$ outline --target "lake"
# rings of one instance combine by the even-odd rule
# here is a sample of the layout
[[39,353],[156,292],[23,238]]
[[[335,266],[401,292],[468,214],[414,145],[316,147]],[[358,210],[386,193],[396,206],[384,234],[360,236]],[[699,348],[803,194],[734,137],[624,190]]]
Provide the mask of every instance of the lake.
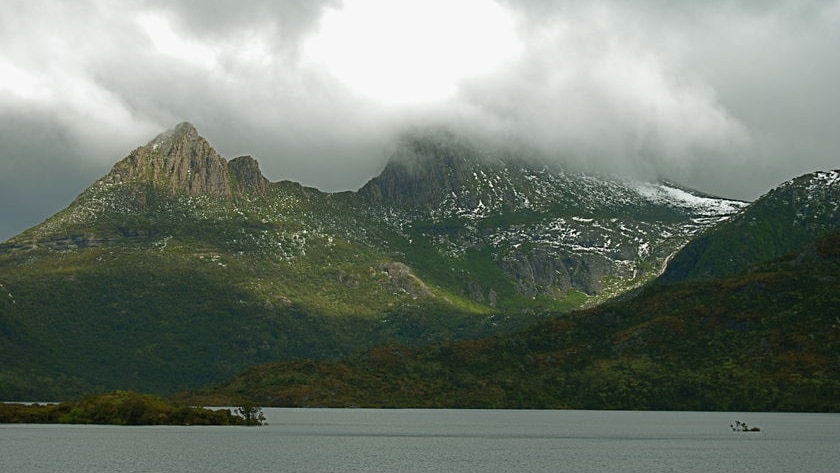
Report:
[[[576,411],[316,409],[285,409],[265,408],[264,412],[270,425],[262,427],[140,427],[0,424],[0,471],[20,473],[35,472],[90,473],[103,472],[399,472],[727,472],[735,471],[835,473],[840,463],[840,414]],[[761,427],[761,433],[733,432],[729,426],[737,420]]]

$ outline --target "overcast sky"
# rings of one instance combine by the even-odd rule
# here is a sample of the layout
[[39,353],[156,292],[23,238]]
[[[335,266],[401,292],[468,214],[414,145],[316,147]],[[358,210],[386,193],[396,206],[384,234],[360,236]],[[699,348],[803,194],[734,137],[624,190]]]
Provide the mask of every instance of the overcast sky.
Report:
[[781,182],[812,170],[840,168],[840,1],[642,0],[638,1],[490,0],[5,0],[0,16],[0,238],[6,239],[57,212],[131,150],[181,121],[189,121],[227,158],[250,153],[272,181],[290,179],[328,191],[356,189],[382,169],[395,136],[408,127],[447,126],[493,145],[522,146],[550,159],[635,178],[667,178],[709,193],[752,200]]

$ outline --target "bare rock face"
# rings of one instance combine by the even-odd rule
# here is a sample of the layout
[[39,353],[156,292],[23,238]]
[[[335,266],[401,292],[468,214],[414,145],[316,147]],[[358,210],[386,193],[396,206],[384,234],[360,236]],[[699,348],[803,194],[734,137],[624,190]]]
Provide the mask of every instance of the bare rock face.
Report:
[[250,156],[240,156],[228,162],[228,169],[234,191],[241,192],[256,192],[261,193],[266,191],[269,185],[269,181],[263,175],[256,160]]
[[561,296],[571,289],[576,289],[591,295],[600,293],[603,288],[602,277],[619,274],[626,277],[629,275],[622,274],[622,268],[607,258],[599,255],[578,255],[559,258],[544,251],[537,251],[529,254],[519,253],[514,253],[499,263],[503,270],[515,280],[517,289],[520,293],[532,296],[540,295]]
[[263,177],[255,160],[250,157],[237,158],[229,163],[204,139],[190,123],[184,122],[162,133],[145,145],[132,151],[127,157],[115,165],[111,172],[103,180],[105,184],[114,184],[136,182],[151,184],[166,190],[172,195],[183,194],[198,196],[230,197],[237,192],[264,192],[268,186],[268,181]]
[[396,262],[391,262],[379,265],[378,269],[387,274],[391,285],[398,290],[407,293],[415,298],[434,296],[431,291],[412,271],[410,267],[402,263]]
[[434,209],[441,201],[452,193],[460,190],[464,182],[472,176],[471,162],[480,159],[475,150],[457,141],[449,134],[439,132],[431,139],[424,135],[406,137],[395,155],[393,155],[381,174],[366,184],[359,192],[372,202],[380,204],[386,202],[407,206]]

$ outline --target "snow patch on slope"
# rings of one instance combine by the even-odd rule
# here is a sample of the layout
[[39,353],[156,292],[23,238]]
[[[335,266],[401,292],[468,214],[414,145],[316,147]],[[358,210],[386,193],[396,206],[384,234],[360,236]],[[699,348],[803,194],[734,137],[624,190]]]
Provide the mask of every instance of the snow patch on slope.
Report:
[[835,185],[840,185],[840,170],[833,171],[823,171],[814,173],[808,190],[810,191],[820,187],[827,187]]
[[724,216],[737,213],[749,204],[745,202],[696,195],[679,188],[663,183],[637,183],[634,187],[638,193],[652,203],[664,204],[689,210],[706,215],[715,216]]

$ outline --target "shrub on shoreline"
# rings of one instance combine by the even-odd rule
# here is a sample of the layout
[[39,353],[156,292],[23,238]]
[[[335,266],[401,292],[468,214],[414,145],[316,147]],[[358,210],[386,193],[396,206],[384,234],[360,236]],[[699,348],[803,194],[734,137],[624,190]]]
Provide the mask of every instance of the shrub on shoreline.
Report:
[[129,425],[261,425],[264,418],[246,417],[232,413],[230,409],[211,409],[176,404],[153,395],[126,391],[116,391],[106,394],[87,396],[79,400],[54,404],[0,404],[0,423],[94,424]]

